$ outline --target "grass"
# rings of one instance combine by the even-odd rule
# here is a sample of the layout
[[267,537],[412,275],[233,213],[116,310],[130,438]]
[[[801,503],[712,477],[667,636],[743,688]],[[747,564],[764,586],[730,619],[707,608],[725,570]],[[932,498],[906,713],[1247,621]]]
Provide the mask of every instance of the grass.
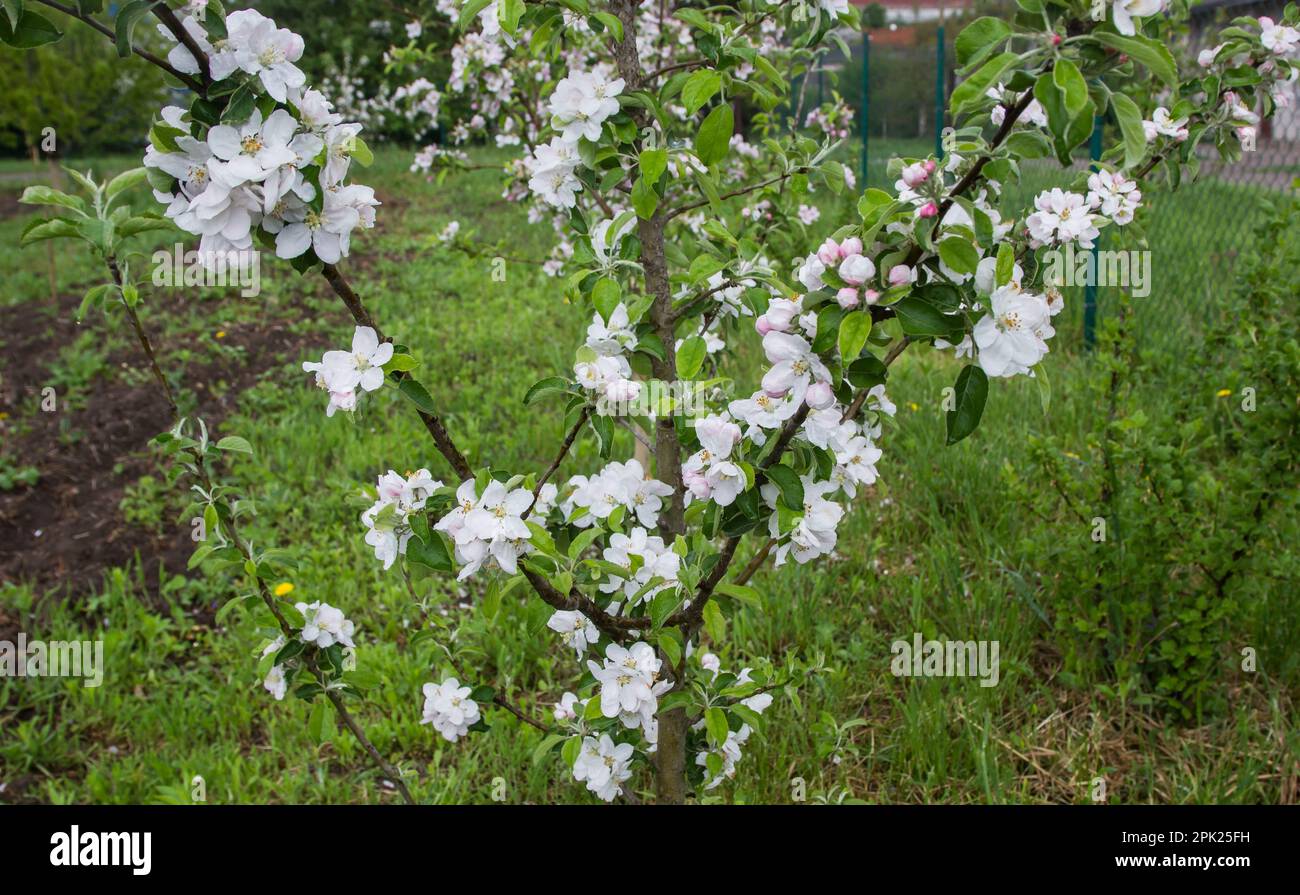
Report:
[[[996,383],[979,433],[945,449],[941,395],[959,367],[930,351],[904,355],[890,381],[899,424],[886,434],[881,486],[855,505],[832,561],[757,576],[764,610],[740,610],[720,651],[728,669],[792,652],[824,659],[825,672],[801,687],[797,701],[778,697],[730,781],[709,798],[738,802],[788,802],[802,785],[812,801],[949,802],[1088,802],[1095,778],[1105,778],[1110,802],[1292,802],[1299,749],[1288,688],[1227,675],[1232,708],[1191,728],[1168,727],[1086,680],[1065,686],[1037,598],[1046,574],[1017,544],[1033,524],[1001,491],[999,470],[1026,462],[1028,437],[1049,431],[1083,443],[1095,426],[1075,300],[1049,358],[1054,398],[1045,415],[1033,381]],[[101,588],[51,600],[22,583],[0,584],[0,611],[31,638],[104,638],[108,667],[102,688],[59,679],[0,679],[0,781],[23,798],[56,802],[190,802],[192,776],[203,776],[209,802],[394,802],[347,736],[317,749],[307,736],[307,704],[271,701],[254,673],[260,636],[238,612],[214,624],[212,611],[239,591],[235,581],[195,573],[161,580],[156,599],[137,569],[110,569]],[[357,712],[378,748],[415,774],[412,790],[424,802],[490,801],[498,777],[507,802],[590,802],[553,755],[538,765],[530,757],[542,735],[493,710],[491,730],[451,747],[419,723],[420,687],[442,663],[433,639],[413,637],[429,623],[398,575],[383,572],[362,540],[358,486],[386,470],[428,467],[447,476],[418,421],[390,390],[369,396],[355,419],[323,417],[323,400],[297,366],[305,355],[268,367],[221,429],[248,437],[257,453],[230,461],[226,478],[257,501],[252,538],[291,549],[300,564],[294,595],[342,606],[361,629],[361,663],[385,682]],[[530,264],[507,262],[504,283],[491,279],[491,258],[467,258],[432,246],[429,238],[453,218],[516,257],[541,258],[547,228],[528,227],[487,170],[435,186],[404,173],[406,154],[389,149],[368,176],[385,200],[378,229],[358,240],[347,269],[384,328],[412,348],[470,464],[522,470],[543,468],[563,433],[557,416],[525,410],[519,401],[531,382],[569,367],[589,313],[564,303],[559,286]],[[456,619],[463,676],[497,682],[534,717],[549,718],[549,705],[576,681],[577,668],[544,626],[549,607],[517,590],[491,623],[472,607],[482,582],[463,588],[439,579],[418,584],[434,619]],[[158,341],[168,362],[192,365],[219,357],[223,347],[211,334],[274,316],[331,332],[319,349],[345,343],[350,328],[320,281],[276,264],[265,269],[262,297],[206,296],[168,309]],[[967,679],[899,679],[890,674],[890,642],[914,633],[1001,643],[1002,681],[989,689]],[[101,362],[125,337],[118,322],[98,320],[86,343],[68,347],[55,372],[90,395],[106,375]],[[44,252],[5,250],[0,256],[6,303],[49,301]],[[127,490],[126,511],[144,528],[166,525],[188,539],[180,500],[154,477]],[[93,265],[75,253],[58,256],[58,289],[74,293],[98,281]],[[1151,234],[1158,252],[1203,253],[1223,247],[1193,233]],[[561,473],[590,472],[597,464],[595,445],[583,438]],[[1151,302],[1179,303],[1185,282],[1158,279]],[[14,246],[23,217],[0,222],[0,245]],[[1167,198],[1201,216],[1204,200],[1190,194]],[[837,216],[824,213],[817,240]]]

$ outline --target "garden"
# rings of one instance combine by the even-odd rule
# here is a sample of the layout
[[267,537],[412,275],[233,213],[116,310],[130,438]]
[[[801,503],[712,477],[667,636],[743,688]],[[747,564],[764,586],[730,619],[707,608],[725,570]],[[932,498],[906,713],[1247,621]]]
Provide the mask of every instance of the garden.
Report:
[[[872,137],[865,166],[857,113],[829,91],[817,106],[798,79],[861,27],[859,8],[842,1],[640,4],[629,0],[442,0],[401,9],[344,3],[330,16],[284,3],[1,2],[0,82],[16,99],[0,120],[12,142],[0,171],[0,803],[1293,803],[1300,799],[1300,565],[1296,473],[1300,465],[1300,210],[1293,187],[1246,184],[1222,173],[1247,158],[1300,70],[1300,12],[1226,21],[1208,54],[1180,50],[1184,0],[1115,0],[1100,20],[1084,0],[1026,0],[961,23],[945,144]],[[1149,284],[1057,282],[1047,272],[1066,250],[1072,260],[1121,250],[1151,265]],[[100,644],[97,674],[69,674],[34,644]],[[1228,209],[1250,209],[1249,225],[1226,235],[1211,224]],[[88,72],[83,97],[63,80],[74,63]]]

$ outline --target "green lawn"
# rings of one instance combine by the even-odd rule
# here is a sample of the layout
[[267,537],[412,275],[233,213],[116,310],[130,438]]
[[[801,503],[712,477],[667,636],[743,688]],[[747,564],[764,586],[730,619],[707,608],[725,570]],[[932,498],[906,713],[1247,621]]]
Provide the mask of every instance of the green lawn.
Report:
[[[734,618],[722,665],[738,669],[755,656],[822,656],[827,670],[801,688],[798,702],[778,697],[732,780],[709,794],[722,802],[785,802],[801,777],[810,800],[862,799],[885,802],[1087,802],[1094,777],[1106,777],[1110,801],[1278,802],[1293,798],[1299,747],[1288,689],[1237,680],[1230,710],[1191,729],[1168,725],[1084,679],[1066,687],[1036,599],[1043,570],[1020,546],[1022,533],[1042,523],[1006,499],[999,470],[1026,463],[1028,437],[1050,432],[1084,443],[1097,422],[1074,301],[1048,359],[1054,397],[1046,415],[1030,379],[995,382],[980,432],[954,447],[944,447],[941,390],[955,378],[957,362],[928,351],[903,355],[890,379],[898,426],[885,434],[881,485],[856,503],[833,560],[755,577],[765,603]],[[572,657],[544,627],[550,608],[516,589],[491,623],[473,608],[483,582],[422,581],[410,592],[396,569],[385,574],[363,541],[357,487],[385,471],[426,467],[450,477],[416,418],[391,389],[369,396],[355,419],[324,417],[324,402],[298,364],[348,340],[351,325],[322,282],[277,263],[263,270],[263,294],[255,299],[213,295],[172,308],[166,295],[146,297],[161,317],[163,356],[194,371],[228,351],[211,333],[246,330],[272,318],[319,337],[311,349],[279,360],[236,356],[260,372],[220,431],[246,436],[256,454],[231,461],[227,478],[257,502],[252,539],[291,549],[300,563],[294,595],[341,606],[360,628],[360,662],[385,681],[356,712],[379,749],[412,773],[412,791],[423,802],[487,801],[499,776],[509,802],[590,802],[554,754],[538,765],[530,757],[542,735],[498,711],[488,713],[492,728],[451,747],[419,723],[422,686],[440,665],[438,637],[411,640],[434,619],[459,619],[466,677],[499,683],[538,718],[579,675]],[[256,676],[257,633],[237,611],[214,626],[212,610],[240,591],[233,580],[190,573],[153,584],[126,567],[107,572],[103,586],[53,600],[22,583],[0,584],[0,609],[13,628],[47,640],[104,637],[108,669],[98,690],[59,679],[0,679],[0,801],[111,802],[190,801],[190,778],[202,774],[210,802],[395,802],[346,735],[318,749],[307,736],[307,704],[272,701]],[[544,468],[562,435],[560,419],[522,407],[520,398],[534,380],[568,370],[590,313],[564,303],[558,284],[527,263],[507,262],[505,283],[493,281],[490,258],[470,258],[432,246],[431,237],[453,218],[522,259],[543,257],[549,230],[527,226],[519,206],[503,200],[495,173],[485,170],[435,186],[405,172],[407,153],[389,149],[369,176],[385,202],[377,229],[357,239],[346,269],[386,331],[411,347],[456,439],[473,464],[524,471]],[[1001,642],[1002,682],[987,689],[968,679],[901,679],[891,676],[889,642],[914,633]],[[0,305],[49,303],[49,261],[43,248],[15,249],[25,215],[0,221]],[[86,321],[94,336],[64,351],[85,400],[125,372],[102,359],[131,347],[120,319]],[[127,489],[130,518],[187,542],[181,501],[154,477]],[[91,261],[60,246],[56,269],[59,293],[78,294],[100,277]],[[1187,230],[1151,234],[1156,252],[1208,253],[1209,240],[1190,245]],[[1173,308],[1193,276],[1171,269],[1149,301]],[[599,462],[593,442],[582,439],[561,473],[591,472]],[[829,233],[845,204],[829,202],[814,239]],[[8,408],[7,431],[19,431],[27,409]],[[1160,198],[1202,215],[1196,196]],[[0,449],[0,462],[41,466],[42,456],[9,457]],[[23,362],[20,348],[5,345],[6,364]],[[185,389],[212,386],[188,375]]]

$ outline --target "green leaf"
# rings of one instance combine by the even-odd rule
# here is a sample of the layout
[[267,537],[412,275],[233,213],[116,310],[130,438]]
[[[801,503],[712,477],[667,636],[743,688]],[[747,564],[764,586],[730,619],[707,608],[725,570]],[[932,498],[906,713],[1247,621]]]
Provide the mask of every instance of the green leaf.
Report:
[[413,562],[436,571],[449,572],[454,569],[454,565],[449,547],[441,532],[434,531],[427,542],[415,535],[408,541],[406,555],[408,563]]
[[[561,757],[566,766],[571,767],[575,764],[581,752],[583,737],[576,735],[569,737],[565,742],[561,750]],[[588,701],[588,708],[594,701],[597,705],[597,711],[598,707],[599,699]]]
[[642,151],[639,156],[639,163],[641,171],[641,177],[651,186],[655,185],[666,170],[668,158],[668,153],[666,149],[648,149]]
[[1008,242],[1002,242],[998,248],[995,275],[996,286],[1005,286],[1010,282],[1014,274],[1015,256],[1014,247]]
[[717,71],[710,69],[700,69],[691,75],[682,89],[681,97],[688,114],[692,116],[707,103],[720,90],[722,81],[721,76]]
[[1011,34],[1011,29],[1002,19],[985,16],[975,20],[965,27],[958,35],[955,43],[958,65],[964,66],[977,62],[989,53],[1003,40]]
[[315,702],[309,719],[309,732],[317,746],[333,739],[335,733],[334,706],[328,699],[322,698]]
[[1110,99],[1123,140],[1125,155],[1124,167],[1132,169],[1141,163],[1147,152],[1147,144],[1143,124],[1143,117],[1137,104],[1127,95],[1120,93],[1113,93]]
[[731,583],[720,583],[715,588],[716,592],[730,597],[755,608],[761,608],[762,602],[760,593],[753,587]]
[[382,366],[386,374],[395,372],[402,373],[408,372],[414,369],[418,366],[418,362],[412,355],[404,353],[397,353],[392,356],[389,361]]
[[866,310],[856,310],[844,317],[839,325],[838,345],[842,361],[846,364],[850,363],[858,357],[865,345],[870,334],[872,326],[872,320],[870,312]]
[[549,734],[535,747],[532,753],[532,764],[538,765],[545,760],[558,744],[569,738],[564,734]]
[[661,632],[658,639],[658,644],[670,666],[675,667],[680,663],[683,650],[683,640],[681,632],[676,628],[671,628]]
[[175,229],[175,225],[168,219],[152,213],[127,218],[117,226],[117,233],[120,238],[125,238],[145,232],[169,230]]
[[607,325],[612,314],[616,309],[621,299],[621,287],[617,280],[610,278],[603,278],[598,281],[593,289],[592,295],[594,307]]
[[80,237],[80,232],[75,223],[66,219],[57,217],[49,219],[35,219],[25,227],[20,238],[20,246],[25,246],[35,242],[49,239],[69,237]]
[[363,167],[368,167],[373,164],[374,158],[373,151],[369,148],[367,143],[359,136],[352,136],[351,143],[349,149],[349,155]]
[[47,186],[40,185],[27,187],[21,195],[18,201],[24,204],[55,206],[67,208],[85,215],[85,201],[78,197],[72,196]]
[[146,180],[147,169],[143,167],[138,167],[124,172],[110,180],[105,190],[105,198],[111,199],[123,191],[131,188]]
[[1037,384],[1041,407],[1045,416],[1049,413],[1051,401],[1051,384],[1046,372],[1046,367],[1041,363],[1034,368],[1034,377]]
[[706,630],[715,643],[721,643],[725,641],[726,635],[726,623],[718,603],[711,601],[704,605],[702,614]]
[[1088,99],[1088,91],[1086,82],[1076,65],[1067,58],[1062,57],[1057,60],[1052,71],[1053,82],[1062,95],[1066,110],[1073,119],[1083,108]]
[[23,9],[22,0],[0,0],[0,7],[2,7],[8,18],[9,24],[11,30],[17,27]]
[[422,384],[413,378],[408,376],[399,383],[399,391],[420,410],[425,413],[432,414],[436,412],[436,407],[431,396]]
[[601,12],[596,12],[591,15],[613,34],[615,40],[621,42],[624,34],[622,22],[617,18],[609,13]]
[[16,23],[12,21],[13,9],[6,2],[6,17],[0,17],[0,43],[20,49],[29,49],[58,41],[63,34],[47,19],[29,9],[21,8]]
[[960,337],[954,339],[950,337],[962,327],[960,319],[944,314],[932,305],[917,298],[909,296],[892,306],[905,334],[917,337],[942,337],[950,341],[960,341]]
[[707,348],[704,339],[699,336],[692,336],[684,340],[676,355],[676,367],[678,376],[686,380],[693,379],[699,372],[707,355]]
[[92,288],[85,294],[76,314],[76,320],[79,322],[84,319],[87,312],[91,307],[98,306],[102,303],[103,298],[107,295],[109,291],[118,288],[113,284],[102,284]]
[[459,15],[458,22],[458,29],[465,31],[469,24],[477,15],[491,3],[495,2],[495,0],[467,0]]
[[514,36],[518,29],[519,22],[523,15],[525,10],[524,0],[501,0],[499,11],[500,15],[500,25],[507,34]]
[[729,732],[729,727],[726,715],[723,709],[715,706],[707,709],[705,715],[707,734],[710,741],[715,747],[721,747],[727,740]]
[[798,474],[791,468],[782,464],[776,464],[763,471],[768,479],[777,485],[781,493],[781,500],[787,508],[797,513],[804,513],[804,492],[802,482]]
[[659,201],[659,197],[654,188],[644,177],[638,177],[633,186],[631,196],[633,207],[638,217],[644,220],[649,220],[653,217]]
[[950,99],[950,106],[955,117],[962,112],[966,105],[979,101],[985,94],[989,87],[993,86],[1007,69],[1018,62],[1020,56],[1009,52],[1005,52],[988,60],[974,73],[954,89]]
[[153,5],[152,0],[130,0],[119,9],[114,21],[115,41],[118,55],[123,58],[129,57],[132,52],[135,28],[139,22],[151,9]]
[[570,382],[562,377],[553,376],[541,379],[530,387],[523,400],[523,404],[527,406],[540,399],[543,395],[553,392],[566,392]]
[[216,448],[222,450],[246,453],[250,455],[254,453],[252,446],[245,438],[235,435],[222,437],[216,444]]
[[968,436],[977,428],[987,400],[988,386],[987,376],[977,364],[971,364],[964,367],[956,380],[954,409],[948,411],[946,418],[947,432],[947,444],[952,445]]
[[1155,76],[1173,88],[1178,84],[1177,66],[1170,52],[1163,44],[1140,35],[1128,37],[1108,32],[1096,31],[1091,36],[1103,45],[1125,54],[1145,67]]
[[943,239],[939,244],[938,249],[941,260],[951,269],[960,274],[972,274],[976,271],[980,258],[978,251],[967,239],[957,236],[953,236]]
[[730,105],[722,104],[713,108],[701,125],[695,139],[694,149],[703,164],[711,167],[722,160],[727,154],[734,124],[733,112]]
[[683,598],[679,589],[670,586],[661,591],[649,602],[649,613],[652,624],[657,628],[661,627],[681,603]]

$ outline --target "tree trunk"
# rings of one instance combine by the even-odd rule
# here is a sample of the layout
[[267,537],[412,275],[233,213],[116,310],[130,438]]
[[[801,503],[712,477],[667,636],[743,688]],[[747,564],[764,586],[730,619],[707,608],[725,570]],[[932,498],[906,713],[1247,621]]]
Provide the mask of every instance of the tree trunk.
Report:
[[[662,207],[648,220],[638,218],[639,236],[642,244],[641,257],[646,291],[654,300],[649,312],[651,322],[665,349],[665,359],[652,359],[652,375],[671,388],[676,381],[674,321],[670,281],[664,243],[665,220]],[[659,535],[671,546],[677,535],[684,534],[684,488],[681,469],[681,450],[674,417],[656,418],[654,438],[655,476],[673,489],[670,502],[659,516]],[[656,760],[658,802],[679,805],[685,801],[686,721],[685,708],[679,708],[657,714],[659,724]],[[614,48],[616,63],[629,93],[642,87],[643,73],[636,44],[638,7],[636,0],[612,0],[610,8],[623,25],[623,38]],[[674,691],[684,685],[683,664],[672,668],[661,650],[662,674],[672,675]],[[640,131],[647,123],[642,110],[632,110]]]

